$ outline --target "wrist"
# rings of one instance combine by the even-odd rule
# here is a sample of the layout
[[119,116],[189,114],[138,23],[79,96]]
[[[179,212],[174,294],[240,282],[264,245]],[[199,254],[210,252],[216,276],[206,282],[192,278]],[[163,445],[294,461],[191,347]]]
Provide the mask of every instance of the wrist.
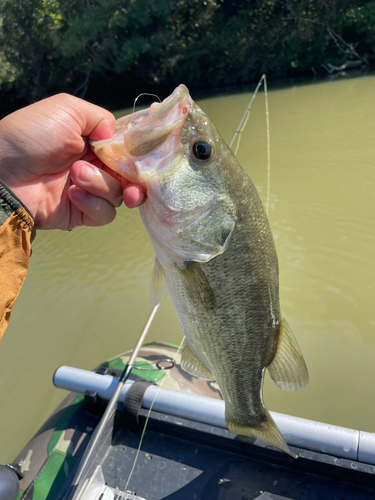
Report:
[[15,194],[17,183],[11,168],[9,164],[12,160],[12,146],[7,136],[6,131],[6,126],[4,125],[5,117],[0,122],[0,179],[5,185],[5,186]]
[[32,214],[28,208],[22,201],[7,184],[1,177],[0,180],[0,200],[6,204],[12,211],[12,212],[20,208],[23,207],[30,216],[35,224],[35,220]]

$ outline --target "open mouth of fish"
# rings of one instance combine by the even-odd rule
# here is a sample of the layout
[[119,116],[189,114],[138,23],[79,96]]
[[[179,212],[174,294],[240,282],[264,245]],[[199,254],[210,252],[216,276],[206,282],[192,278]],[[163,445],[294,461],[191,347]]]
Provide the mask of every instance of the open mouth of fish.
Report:
[[[160,166],[160,157],[166,158],[176,150],[175,146],[180,140],[180,130],[189,109],[193,106],[193,102],[185,85],[179,85],[172,94],[161,103],[153,103],[148,109],[139,111],[116,120],[115,134],[112,138],[99,141],[90,141],[91,146],[96,155],[108,166],[123,177],[130,181],[145,185],[146,181],[154,171],[156,163]],[[166,148],[160,148],[169,136]]]

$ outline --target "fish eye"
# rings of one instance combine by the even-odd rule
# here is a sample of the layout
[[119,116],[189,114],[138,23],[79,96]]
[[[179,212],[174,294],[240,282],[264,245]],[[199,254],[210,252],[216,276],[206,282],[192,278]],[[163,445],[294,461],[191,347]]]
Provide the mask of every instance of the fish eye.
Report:
[[202,160],[206,160],[210,158],[212,153],[212,147],[208,142],[201,140],[196,142],[195,142],[192,149],[194,154],[197,159]]

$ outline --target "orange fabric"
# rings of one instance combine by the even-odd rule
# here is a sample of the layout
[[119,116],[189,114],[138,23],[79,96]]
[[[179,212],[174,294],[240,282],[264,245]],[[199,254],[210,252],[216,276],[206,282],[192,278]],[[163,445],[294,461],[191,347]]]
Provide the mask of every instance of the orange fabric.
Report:
[[34,223],[32,218],[22,206],[12,213],[4,223],[0,227],[0,341],[8,325],[12,309],[26,276],[29,264],[29,260],[31,255],[31,243],[35,236],[35,232]]

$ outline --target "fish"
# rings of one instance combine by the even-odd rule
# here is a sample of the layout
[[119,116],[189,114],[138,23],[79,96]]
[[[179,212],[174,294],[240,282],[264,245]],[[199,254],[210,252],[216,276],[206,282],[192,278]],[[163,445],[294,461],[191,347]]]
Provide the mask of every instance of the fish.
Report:
[[147,200],[140,208],[141,218],[150,238],[155,254],[155,262],[150,285],[151,306],[156,306],[170,293],[185,339],[181,360],[181,367],[192,375],[217,382],[224,400],[226,425],[232,433],[258,439],[294,456],[263,402],[262,392],[265,369],[279,388],[292,392],[307,385],[309,377],[304,358],[291,330],[280,311],[278,260],[273,237],[265,211],[256,188],[209,118],[192,99],[186,86],[180,85],[161,103],[153,103],[149,108],[118,119],[114,138],[91,142],[92,150],[107,166],[128,180],[144,186],[147,191]]

